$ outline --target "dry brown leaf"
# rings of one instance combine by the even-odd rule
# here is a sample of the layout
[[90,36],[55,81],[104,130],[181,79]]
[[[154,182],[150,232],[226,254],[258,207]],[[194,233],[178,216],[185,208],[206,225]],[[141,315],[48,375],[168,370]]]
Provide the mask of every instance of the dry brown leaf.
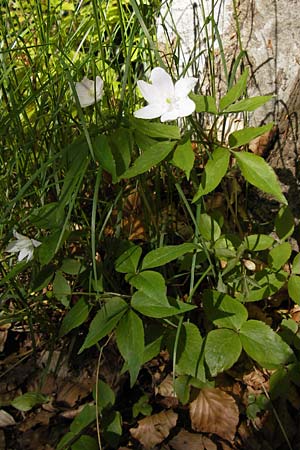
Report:
[[5,344],[7,339],[8,331],[11,325],[10,324],[0,325],[0,351],[1,353],[4,349]]
[[172,397],[176,396],[176,395],[173,384],[173,379],[172,375],[168,374],[166,378],[156,387],[155,388],[155,392],[156,396],[158,394],[164,397]]
[[191,433],[183,429],[168,443],[176,450],[217,450],[216,444],[207,437],[200,434]]
[[196,431],[200,431],[208,433],[213,433],[227,440],[233,440],[235,435],[239,419],[239,410],[233,397],[218,388],[208,388],[201,390],[197,397],[189,406],[192,428]]
[[172,375],[168,374],[164,379],[156,388],[155,386],[155,395],[159,394],[159,395],[163,397],[162,399],[158,401],[159,404],[165,408],[169,409],[171,408],[175,408],[177,407],[179,402],[174,389],[173,383],[173,379]]
[[247,389],[249,393],[253,393],[258,394],[264,392],[264,388],[269,391],[269,382],[266,376],[261,370],[257,369],[256,369],[252,371],[243,375],[243,382],[247,385]]
[[74,382],[70,380],[66,380],[62,382],[58,391],[56,401],[58,402],[62,402],[67,405],[71,407],[75,406],[78,401],[86,397],[91,392],[91,388],[90,383],[86,383]]
[[15,425],[15,421],[13,417],[8,413],[4,410],[0,410],[0,428],[3,428],[9,426]]
[[174,411],[168,410],[145,418],[139,421],[138,422],[138,428],[131,428],[130,431],[131,435],[142,444],[145,448],[150,450],[152,448],[157,444],[161,443],[169,434],[171,428],[173,428],[176,424],[178,416]]
[[300,307],[299,305],[295,305],[291,310],[290,312],[293,320],[297,323],[300,323]]
[[232,447],[228,445],[228,444],[223,441],[220,442],[220,443],[222,447],[222,450],[232,450]]
[[48,426],[50,421],[51,417],[53,417],[55,413],[42,410],[41,409],[38,413],[34,413],[28,416],[19,426],[19,430],[23,432],[25,432],[31,429],[32,429],[38,425],[43,425]]
[[267,154],[274,144],[278,135],[278,127],[274,126],[272,129],[266,132],[260,136],[252,140],[249,144],[249,150],[254,153],[258,155],[263,157]]

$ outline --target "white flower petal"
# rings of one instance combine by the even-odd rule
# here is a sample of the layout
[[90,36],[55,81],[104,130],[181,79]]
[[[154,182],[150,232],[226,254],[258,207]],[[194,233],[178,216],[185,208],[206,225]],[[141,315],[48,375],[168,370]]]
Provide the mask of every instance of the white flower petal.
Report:
[[10,242],[7,246],[5,250],[5,252],[15,253],[20,251],[20,249],[17,245],[17,241],[12,241],[14,242]]
[[159,67],[152,69],[150,79],[155,86],[159,89],[160,95],[164,97],[165,98],[171,98],[173,97],[175,92],[174,85],[174,84],[170,75],[163,69]]
[[18,257],[18,261],[22,261],[23,259],[27,258],[27,262],[32,259],[34,251],[34,248],[39,246],[42,243],[34,239],[31,239],[19,233],[14,230],[13,233],[16,238],[17,239],[13,241],[8,244],[5,250],[6,252],[15,253],[19,253]]
[[[28,249],[25,248],[21,250],[18,256],[18,261],[21,261],[27,257],[27,262],[30,259],[31,259],[32,253],[32,251],[31,253],[29,249]],[[28,258],[29,256],[29,259]]]
[[175,83],[175,97],[178,98],[187,97],[188,95],[195,86],[197,82],[197,78],[191,77],[187,77],[179,80]]
[[141,92],[142,95],[148,103],[151,103],[160,102],[161,98],[161,94],[159,89],[155,86],[140,79],[137,83],[138,87]]
[[98,102],[101,98],[102,98],[103,94],[104,83],[100,76],[96,76],[96,97]]
[[171,110],[164,113],[161,117],[161,122],[172,121],[170,120],[175,120],[179,117],[178,112],[176,109],[171,109]]
[[20,240],[29,239],[29,238],[19,233],[15,230],[13,230],[13,235],[16,239]]
[[150,104],[134,112],[134,116],[137,118],[146,119],[151,119],[160,117],[165,111],[162,106],[161,104]]
[[81,82],[76,82],[75,87],[80,104],[83,108],[91,105],[100,100],[103,94],[103,81],[98,75],[96,78],[96,82],[85,77]]
[[196,107],[195,103],[188,97],[184,98],[186,99],[182,99],[177,107],[178,115],[178,117],[185,117],[190,115],[195,111]]
[[34,247],[37,247],[41,245],[41,242],[34,239],[31,239],[31,241]]

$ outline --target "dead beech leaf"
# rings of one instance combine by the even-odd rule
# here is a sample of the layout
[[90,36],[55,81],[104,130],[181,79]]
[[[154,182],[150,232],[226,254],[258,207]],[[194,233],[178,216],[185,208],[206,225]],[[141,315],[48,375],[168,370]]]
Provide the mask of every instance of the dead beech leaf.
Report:
[[266,132],[260,136],[252,140],[249,144],[249,150],[254,153],[258,155],[264,157],[268,155],[266,154],[270,151],[276,140],[278,135],[278,127],[274,126],[272,129]]
[[239,410],[233,397],[218,388],[207,388],[200,391],[197,397],[189,406],[192,428],[197,431],[216,434],[221,437],[230,441],[234,439],[239,419]]
[[10,324],[0,325],[0,351],[1,353],[4,349],[5,344],[7,339],[8,331],[11,325]]
[[0,410],[0,428],[3,428],[9,426],[15,425],[15,421],[13,417],[8,413],[4,410]]
[[58,391],[56,401],[66,404],[71,407],[74,407],[77,402],[78,401],[88,396],[92,390],[89,382],[85,383],[77,381],[78,382],[74,382],[70,380],[64,380],[61,384]]
[[38,425],[41,426],[41,425],[48,426],[51,418],[53,417],[55,413],[42,410],[41,410],[36,414],[32,414],[27,417],[19,426],[19,430],[23,432],[25,432],[31,429],[32,429]]
[[164,380],[156,387],[155,388],[155,392],[156,396],[158,394],[164,397],[175,397],[176,395],[173,384],[173,379],[172,375],[168,374]]
[[170,429],[174,427],[176,424],[178,416],[174,411],[170,410],[166,411],[163,411],[157,414],[150,416],[138,421],[138,428],[132,428],[129,430],[132,436],[142,444],[145,448],[150,450],[152,448],[156,445],[160,443],[169,435]]
[[201,434],[191,433],[183,429],[169,442],[169,443],[174,450],[217,450],[217,445],[207,437]]

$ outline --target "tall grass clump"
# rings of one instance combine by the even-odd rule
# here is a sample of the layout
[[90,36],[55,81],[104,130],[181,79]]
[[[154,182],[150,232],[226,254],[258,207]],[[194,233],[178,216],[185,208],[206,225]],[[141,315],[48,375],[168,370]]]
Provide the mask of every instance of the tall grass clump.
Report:
[[[141,367],[164,349],[168,349],[175,392],[182,405],[190,402],[190,388],[202,389],[215,385],[217,375],[229,369],[246,355],[256,365],[279,372],[285,370],[287,382],[294,382],[289,374],[298,366],[297,349],[267,324],[248,317],[248,303],[266,300],[287,284],[291,301],[299,302],[298,254],[291,262],[293,270],[289,274],[283,267],[291,259],[292,249],[288,240],[294,229],[293,219],[274,172],[262,158],[248,151],[250,141],[270,130],[273,124],[232,130],[226,122],[237,115],[248,115],[269,100],[271,96],[247,97],[249,70],[244,64],[245,51],[241,47],[235,63],[228,68],[213,6],[207,14],[201,1],[203,24],[201,29],[206,36],[205,53],[196,46],[183,67],[180,58],[180,36],[173,47],[164,16],[160,18],[170,43],[163,50],[157,40],[156,26],[162,5],[157,0],[62,1],[28,2],[6,1],[1,5],[0,26],[1,102],[0,106],[1,158],[1,324],[23,325],[30,335],[35,356],[43,348],[52,353],[55,346],[72,338],[78,352],[104,357],[108,342],[116,346],[124,364],[122,371],[128,373],[131,389],[136,385]],[[98,433],[91,439],[101,447],[100,433],[109,446],[116,447],[123,434],[121,412],[114,408],[115,396],[108,384],[97,380],[93,401],[82,410],[78,419],[58,444],[57,449],[69,449],[76,441],[84,443],[82,432],[96,421]],[[247,183],[267,193],[277,200],[279,206],[272,236],[253,231],[238,209],[237,196]],[[220,97],[216,88],[215,47],[218,43],[224,88]],[[199,56],[205,58],[208,69],[206,92],[202,89],[204,75],[196,71]],[[35,401],[30,406],[43,402],[37,389]],[[144,111],[144,98],[149,106]]]

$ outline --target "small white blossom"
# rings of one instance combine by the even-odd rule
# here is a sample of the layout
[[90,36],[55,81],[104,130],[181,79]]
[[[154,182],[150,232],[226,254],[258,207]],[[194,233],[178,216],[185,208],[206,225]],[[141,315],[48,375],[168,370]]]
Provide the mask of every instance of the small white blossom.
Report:
[[103,81],[98,75],[95,81],[89,79],[84,77],[82,81],[75,83],[75,87],[80,104],[82,108],[89,106],[97,102],[102,98],[103,94]]
[[15,231],[13,231],[13,235],[17,239],[8,244],[8,245],[5,250],[6,252],[15,253],[19,253],[18,257],[18,261],[22,261],[23,259],[27,258],[27,262],[31,260],[33,258],[34,248],[40,246],[41,244],[42,243],[34,239],[31,239]]
[[195,110],[195,103],[187,96],[197,83],[197,79],[192,77],[187,77],[180,79],[174,84],[170,75],[163,69],[158,67],[153,69],[150,76],[151,83],[146,83],[145,81],[139,80],[137,84],[143,96],[148,103],[148,105],[134,112],[134,117],[145,119],[151,119],[160,117],[161,122],[163,122],[191,115]]

